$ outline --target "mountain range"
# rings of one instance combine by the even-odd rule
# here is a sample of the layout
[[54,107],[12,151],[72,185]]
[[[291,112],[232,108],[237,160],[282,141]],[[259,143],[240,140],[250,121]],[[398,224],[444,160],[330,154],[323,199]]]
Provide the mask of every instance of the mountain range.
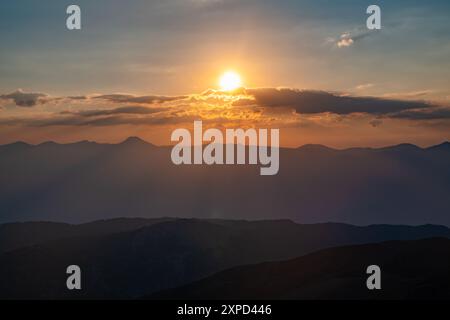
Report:
[[[213,300],[217,299],[234,300],[267,300],[370,300],[374,299],[393,300],[433,300],[450,299],[450,239],[434,238],[414,241],[396,241],[354,246],[348,246],[323,250],[291,260],[278,262],[269,262],[253,265],[236,267],[182,287],[163,291],[144,298],[160,300],[168,299],[177,300]],[[369,274],[366,273],[367,267],[374,264],[379,265],[381,272],[381,290],[368,290],[366,283]]]
[[171,163],[169,147],[158,147],[136,138],[130,138],[120,144],[101,144],[87,141],[70,144],[45,143],[38,145],[30,145],[21,142],[0,146],[0,222],[35,221],[49,221],[75,223],[123,217],[157,218],[162,216],[167,217],[208,219],[288,219],[303,223],[341,222],[357,225],[380,224],[431,224],[450,225],[450,142],[427,148],[406,144],[377,149],[361,148],[337,150],[318,145],[307,145],[294,149],[280,149],[280,172],[274,176],[259,176],[259,166],[244,165],[224,166],[177,166]]
[[[182,296],[190,297],[206,297],[211,287],[202,281],[199,290],[164,293],[168,289],[176,288],[211,276],[211,286],[222,276],[213,274],[235,267],[244,267],[227,272],[224,285],[245,277],[253,291],[247,291],[239,287],[235,297],[284,297],[290,294],[290,289],[283,293],[276,291],[268,293],[257,286],[260,265],[249,267],[254,276],[243,276],[238,273],[249,265],[270,262],[279,276],[289,282],[295,271],[309,277],[312,269],[303,269],[302,264],[287,272],[291,263],[282,261],[296,258],[328,248],[396,240],[412,240],[432,238],[450,238],[450,231],[447,227],[428,225],[412,227],[402,226],[376,225],[363,227],[341,224],[298,224],[288,220],[250,221],[179,219],[118,219],[75,225],[38,222],[5,224],[0,226],[0,299],[127,299],[143,297],[162,298]],[[345,255],[329,253],[324,257],[322,267],[340,266],[345,260],[346,268],[354,262],[353,271],[363,272],[360,262],[384,263],[393,257],[391,251],[375,256],[360,254],[361,249],[345,249]],[[82,291],[69,291],[66,287],[66,268],[70,265],[79,265],[82,271]],[[428,261],[426,251],[418,247],[415,259],[423,264],[429,261],[429,269],[440,268],[438,258]],[[449,255],[448,247],[444,245],[435,250],[443,250],[441,259],[445,268]],[[310,292],[306,286],[302,293],[291,297],[313,297],[317,288]],[[310,280],[318,279],[325,282],[329,277],[324,272],[329,269],[316,269],[322,273],[319,278],[311,275]],[[230,294],[227,288],[221,287],[213,297]],[[410,254],[414,251],[415,242],[411,242]],[[401,260],[403,252],[399,249],[397,258]],[[320,298],[330,294],[322,290]],[[299,261],[309,261],[311,256],[307,256]],[[267,275],[267,281],[274,281],[271,275]],[[285,264],[287,269],[275,269]],[[369,254],[372,247],[367,246]],[[250,285],[255,280],[255,286]]]

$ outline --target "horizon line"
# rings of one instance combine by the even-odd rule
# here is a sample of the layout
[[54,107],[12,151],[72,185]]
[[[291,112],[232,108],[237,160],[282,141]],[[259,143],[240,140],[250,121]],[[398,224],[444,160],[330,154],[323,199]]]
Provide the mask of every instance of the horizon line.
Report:
[[[4,144],[0,144],[0,147],[4,147],[19,144],[23,144],[31,147],[35,147],[44,145],[48,144],[65,145],[71,145],[85,143],[90,143],[100,145],[121,145],[127,143],[134,142],[141,142],[147,144],[151,146],[162,148],[170,148],[176,145],[158,145],[148,141],[140,137],[136,136],[130,136],[117,143],[101,142],[93,140],[80,140],[72,142],[62,143],[51,140],[44,141],[40,143],[35,144],[20,140],[13,142]],[[386,149],[405,146],[413,147],[418,149],[425,150],[444,145],[450,144],[450,140],[444,140],[440,143],[434,144],[424,147],[421,147],[415,144],[406,142],[378,147],[361,146],[344,148],[337,148],[328,146],[324,144],[307,143],[296,147],[292,147],[280,146],[279,149],[289,149],[294,150],[303,148],[314,147],[326,149],[334,151],[345,151],[359,149],[378,150],[382,149]],[[209,145],[211,143],[205,143],[201,146]],[[233,145],[243,145],[241,144],[233,143]],[[225,146],[229,144],[223,143],[221,144]],[[249,145],[244,145],[247,147]]]

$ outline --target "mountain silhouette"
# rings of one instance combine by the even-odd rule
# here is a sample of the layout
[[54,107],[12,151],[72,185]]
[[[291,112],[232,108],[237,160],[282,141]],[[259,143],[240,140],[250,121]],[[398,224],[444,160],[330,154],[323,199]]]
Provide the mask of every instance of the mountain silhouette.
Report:
[[130,231],[155,224],[172,220],[167,218],[155,219],[141,219],[137,218],[131,219],[117,219],[91,222],[79,225],[74,225],[62,223],[44,222],[14,223],[4,224],[0,225],[0,253],[11,251],[19,248],[36,245],[64,238],[94,236],[100,236],[115,233]]
[[[132,219],[118,219],[78,225],[47,223],[19,223],[0,226],[0,298],[5,299],[93,299],[97,298],[124,299],[134,298],[190,283],[226,269],[242,265],[290,259],[322,249],[346,245],[379,242],[389,240],[405,240],[438,237],[450,238],[450,230],[445,227],[428,225],[415,227],[379,225],[360,227],[343,224],[330,224],[302,225],[285,220],[263,221],[245,221],[178,219],[163,219],[158,220]],[[65,286],[66,280],[66,268],[73,264],[81,266],[83,277],[82,292],[68,291]]]
[[90,142],[66,144],[46,143],[35,146],[22,143],[0,146],[0,208],[0,222],[47,221],[75,223],[124,217],[158,218],[162,216],[184,218],[257,219],[288,219],[303,223],[340,222],[361,225],[385,223],[390,224],[430,224],[450,225],[450,155],[448,142],[434,147],[424,149],[407,144],[384,148],[356,148],[337,150],[317,145],[308,145],[298,149],[280,149],[280,172],[274,176],[259,176],[259,166],[251,165],[229,166],[186,165],[175,166],[170,159],[171,148],[154,146],[138,138],[130,138],[119,144],[101,144]]
[[[305,299],[391,299],[450,299],[450,240],[441,238],[411,241],[397,241],[327,249],[291,260],[278,262],[269,262],[253,265],[235,267],[188,285],[146,296],[147,299],[172,299],[176,300],[217,299],[284,299],[288,300]],[[370,276],[366,274],[367,267],[375,264],[381,268],[381,290],[367,290],[366,280]]]

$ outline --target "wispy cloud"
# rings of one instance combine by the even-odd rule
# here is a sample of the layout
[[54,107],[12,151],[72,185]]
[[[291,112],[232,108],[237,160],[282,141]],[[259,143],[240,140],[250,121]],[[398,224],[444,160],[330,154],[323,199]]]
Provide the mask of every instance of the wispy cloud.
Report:
[[103,95],[94,96],[93,99],[100,99],[107,100],[118,103],[137,103],[146,104],[161,103],[179,100],[187,98],[187,96],[158,96],[154,95],[142,96],[137,96],[126,94],[109,94]]
[[375,85],[371,83],[367,83],[365,84],[361,84],[356,86],[355,88],[358,90],[364,90],[374,87]]
[[425,89],[426,90],[421,90],[405,92],[401,92],[387,93],[382,96],[384,97],[405,98],[418,98],[432,94],[436,92],[435,90]]
[[354,40],[351,38],[350,34],[346,34],[348,33],[341,35],[340,39],[336,42],[336,44],[339,48],[348,47],[349,47],[354,44]]
[[343,33],[339,36],[337,38],[335,37],[329,37],[324,41],[327,43],[332,44],[339,48],[346,48],[352,46],[356,43],[365,38],[375,33],[372,31],[366,31],[368,30],[358,28],[353,31],[348,31]]
[[68,111],[62,111],[61,114],[66,115],[74,115],[86,117],[93,117],[113,115],[120,114],[151,114],[156,113],[168,110],[164,108],[151,108],[140,106],[127,106],[125,107],[121,107],[112,109],[96,110],[76,111],[78,112]]
[[434,108],[427,109],[407,110],[396,113],[390,114],[387,116],[390,118],[404,119],[413,120],[437,120],[450,119],[450,108],[444,107],[438,107]]

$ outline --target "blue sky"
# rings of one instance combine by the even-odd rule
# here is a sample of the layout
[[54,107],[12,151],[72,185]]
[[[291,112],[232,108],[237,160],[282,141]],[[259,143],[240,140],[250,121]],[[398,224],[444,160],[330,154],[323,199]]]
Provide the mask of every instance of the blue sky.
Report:
[[[0,2],[0,37],[2,44],[0,55],[0,90],[5,93],[20,88],[31,91],[41,91],[57,94],[72,94],[94,92],[117,92],[183,94],[202,91],[216,85],[216,78],[225,69],[238,69],[248,86],[282,86],[345,91],[360,90],[373,95],[429,92],[431,98],[443,98],[448,97],[450,61],[450,3],[446,1],[376,1],[382,9],[383,30],[370,32],[365,29],[365,8],[374,1],[202,0],[121,1],[114,0],[78,1],[43,1],[22,0]],[[65,29],[65,8],[73,2],[81,6],[83,27],[82,31],[70,32]],[[352,36],[366,35],[349,47],[337,48],[332,41],[346,33]]]

